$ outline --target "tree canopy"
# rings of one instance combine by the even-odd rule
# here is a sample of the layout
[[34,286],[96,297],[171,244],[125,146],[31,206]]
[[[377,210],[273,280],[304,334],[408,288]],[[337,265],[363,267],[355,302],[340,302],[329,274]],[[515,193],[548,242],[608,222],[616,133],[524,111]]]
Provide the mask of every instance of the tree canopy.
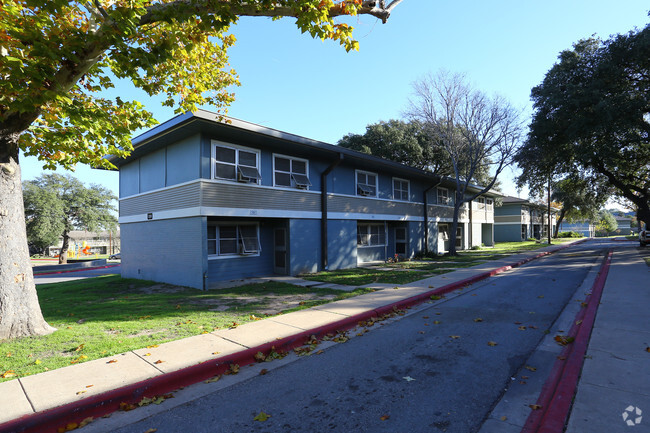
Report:
[[558,62],[549,71],[541,84],[533,89],[534,113],[527,141],[515,159],[523,170],[522,179],[533,184],[548,176],[580,173],[583,178],[592,179],[602,176],[617,189],[617,193],[632,202],[637,208],[640,220],[650,221],[650,77],[650,26],[614,37],[604,41],[594,38],[578,41],[571,50],[562,51]]
[[606,182],[606,180],[601,178],[599,182],[595,182],[576,176],[572,176],[558,181],[554,186],[551,197],[553,201],[560,204],[561,208],[555,228],[554,237],[557,237],[558,232],[561,222],[566,219],[570,221],[585,220],[593,220],[597,217],[598,212],[605,204],[610,195],[611,187]]
[[60,255],[60,262],[65,262],[69,241],[69,233],[73,230],[97,231],[101,229],[108,230],[114,230],[117,225],[117,219],[114,213],[117,209],[113,204],[117,198],[111,191],[99,185],[91,185],[87,188],[81,181],[70,175],[65,176],[54,173],[45,174],[34,180],[23,182],[23,192],[28,241],[29,243],[42,249],[54,244],[60,238],[64,239]]

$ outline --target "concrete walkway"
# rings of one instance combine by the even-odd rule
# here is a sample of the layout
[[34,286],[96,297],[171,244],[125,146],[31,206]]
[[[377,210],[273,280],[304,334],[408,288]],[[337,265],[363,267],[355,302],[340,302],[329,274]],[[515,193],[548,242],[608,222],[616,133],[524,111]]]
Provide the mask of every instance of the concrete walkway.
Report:
[[[461,289],[466,285],[566,247],[552,246],[399,286],[378,287],[376,292],[246,324],[233,329],[217,331],[17,379],[0,384],[0,432],[56,431],[70,422],[78,423],[88,417],[96,417],[118,410],[121,404],[132,403],[222,374],[234,364],[245,365],[254,362],[256,353],[291,349],[303,345],[312,335],[321,336],[354,327],[360,321],[427,300],[433,293],[439,294]],[[569,427],[571,432],[613,432],[619,430],[607,429],[595,416],[609,417],[612,410],[612,425],[624,426],[621,413],[629,406],[650,409],[650,374],[650,353],[644,351],[650,344],[647,314],[650,293],[648,281],[648,269],[634,249],[615,256],[602,305],[610,305],[611,309],[599,315],[590,352]],[[292,283],[309,286],[315,283],[288,277],[278,277]],[[609,405],[609,395],[619,393],[622,404]]]

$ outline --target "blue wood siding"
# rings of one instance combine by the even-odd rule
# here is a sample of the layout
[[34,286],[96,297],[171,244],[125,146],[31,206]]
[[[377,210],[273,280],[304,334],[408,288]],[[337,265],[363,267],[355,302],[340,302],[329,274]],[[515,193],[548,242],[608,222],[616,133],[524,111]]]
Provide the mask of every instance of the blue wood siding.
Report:
[[166,162],[166,186],[169,186],[190,181],[200,177],[200,138],[196,135],[188,138],[177,143],[167,147]]
[[293,219],[289,221],[289,274],[294,275],[305,273],[312,273],[318,271],[321,263],[320,232],[321,224],[320,220]]
[[203,278],[207,265],[207,236],[205,218],[198,217],[135,223],[121,225],[121,253],[122,257],[121,272],[123,278],[138,278],[203,289],[204,282]]
[[134,195],[140,193],[139,178],[139,160],[135,160],[135,161],[124,165],[120,167],[119,184],[119,193],[120,197],[124,197]]
[[494,224],[494,238],[495,242],[517,242],[522,240],[521,236],[522,228],[522,224]]
[[331,270],[348,268],[357,266],[357,220],[328,220],[328,265]]
[[140,158],[140,193],[165,187],[166,186],[165,179],[165,169],[166,149],[161,149],[151,153]]

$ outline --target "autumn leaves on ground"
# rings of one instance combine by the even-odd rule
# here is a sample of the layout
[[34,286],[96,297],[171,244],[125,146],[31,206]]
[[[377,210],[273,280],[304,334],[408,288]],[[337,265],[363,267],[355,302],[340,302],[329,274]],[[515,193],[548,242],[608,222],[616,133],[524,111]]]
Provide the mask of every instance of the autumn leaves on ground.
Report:
[[0,381],[43,372],[70,365],[212,331],[232,327],[290,310],[305,308],[367,292],[362,289],[351,292],[344,292],[328,289],[310,289],[279,283],[254,284],[231,289],[207,291],[158,284],[148,281],[122,279],[115,275],[84,280],[38,286],[39,297],[44,316],[49,323],[59,330],[48,336],[25,338],[3,342],[0,354]]
[[[226,329],[269,316],[313,306],[369,292],[373,289],[359,289],[349,292],[324,288],[307,288],[281,283],[268,283],[254,284],[228,289],[205,291],[154,283],[150,281],[121,279],[118,275],[38,286],[38,295],[45,319],[58,330],[51,335],[3,341],[0,353],[0,382],[38,373],[208,332],[218,329]],[[306,278],[355,286],[378,282],[401,284],[506,256],[518,251],[539,248],[546,244],[518,243],[516,251],[508,244],[499,244],[498,248],[464,252],[460,257],[442,257],[431,260],[390,263],[375,269],[360,268],[317,274]]]

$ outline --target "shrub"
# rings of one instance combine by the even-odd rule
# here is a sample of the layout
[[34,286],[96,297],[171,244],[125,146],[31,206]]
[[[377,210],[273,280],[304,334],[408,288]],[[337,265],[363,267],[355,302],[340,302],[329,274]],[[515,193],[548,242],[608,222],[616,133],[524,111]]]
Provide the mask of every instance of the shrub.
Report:
[[558,238],[579,238],[583,237],[583,235],[577,232],[573,231],[568,231],[570,232],[562,232],[558,233]]

